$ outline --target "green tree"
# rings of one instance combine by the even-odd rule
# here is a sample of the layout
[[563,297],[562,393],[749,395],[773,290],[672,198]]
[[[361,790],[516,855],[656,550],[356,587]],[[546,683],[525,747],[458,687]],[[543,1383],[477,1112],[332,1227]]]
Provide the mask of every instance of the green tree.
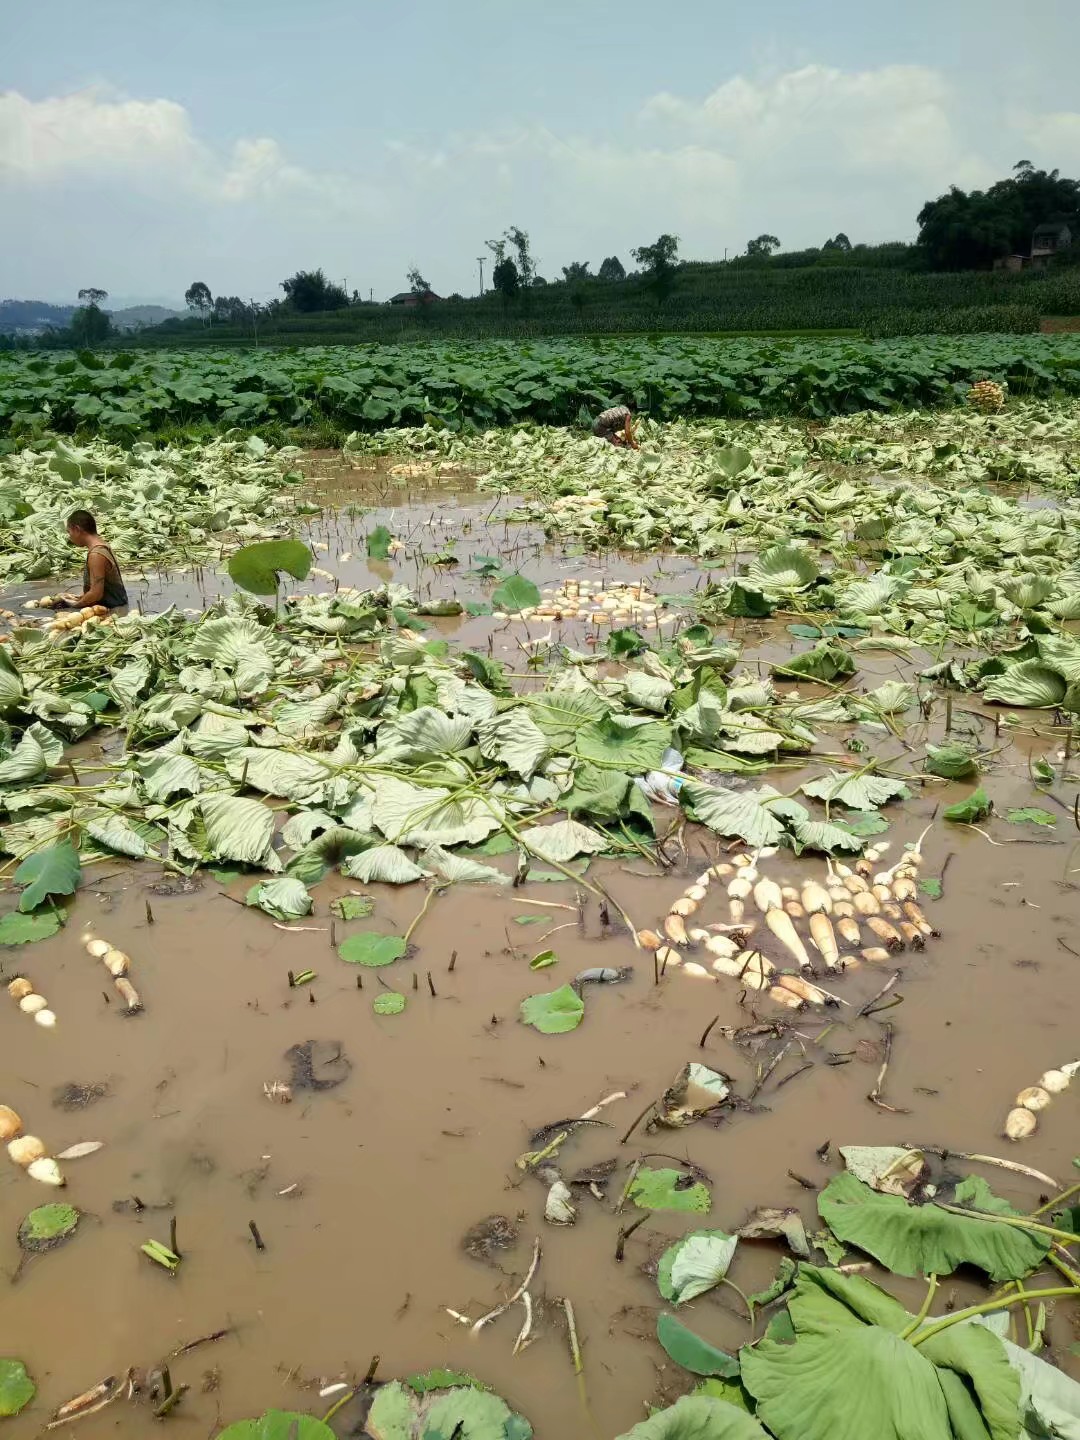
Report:
[[78,290],[78,299],[88,306],[95,306],[100,307],[101,302],[107,298],[108,294],[106,290],[94,287],[89,287]]
[[189,308],[205,319],[213,312],[213,299],[210,289],[204,282],[196,281],[185,291],[184,298]]
[[780,240],[772,234],[762,234],[747,243],[746,256],[753,258],[768,258],[776,250],[780,248]]
[[406,277],[409,282],[411,292],[418,297],[423,297],[431,288],[429,283],[415,265],[407,271]]
[[919,232],[918,243],[932,270],[960,270],[987,267],[995,259],[1011,252],[1014,221],[1007,209],[985,192],[977,191],[967,193],[954,186],[946,194],[923,206],[918,215]]
[[219,323],[242,324],[251,319],[249,305],[237,296],[219,296],[214,299],[213,306],[213,317]]
[[71,333],[75,343],[82,346],[91,347],[102,342],[109,337],[113,328],[111,318],[95,303],[90,303],[76,309],[71,319]]
[[530,238],[527,232],[513,225],[506,232],[506,238],[516,255],[516,266],[522,288],[527,290],[531,285],[536,273],[536,263],[531,251]]
[[504,254],[502,259],[497,259],[492,276],[492,286],[503,298],[504,302],[512,301],[519,294],[520,284],[520,275],[514,260]]
[[562,267],[563,278],[567,282],[575,282],[591,278],[589,266],[589,262],[580,262],[574,261],[568,266]]
[[658,301],[662,303],[670,293],[673,283],[678,253],[679,238],[664,232],[653,244],[634,248],[631,252],[634,259],[649,273]]
[[852,247],[851,243],[847,235],[843,232],[838,232],[836,236],[827,240],[821,248],[826,251],[839,251],[847,253],[851,251]]
[[1012,175],[992,185],[987,191],[964,192],[954,185],[949,191],[924,205],[918,214],[918,247],[929,266],[936,269],[967,269],[984,267],[1003,254],[1029,254],[1033,231],[1042,223],[1066,220],[1076,224],[1080,218],[1080,181],[1063,177],[1057,169],[1050,171],[1036,169],[1030,161],[1022,160],[1014,167]]
[[604,259],[599,267],[598,278],[603,281],[616,281],[625,279],[625,270],[619,258],[613,255]]
[[299,271],[281,283],[288,304],[297,312],[308,313],[346,308],[348,304],[348,296],[344,288],[329,281],[321,268],[313,271]]

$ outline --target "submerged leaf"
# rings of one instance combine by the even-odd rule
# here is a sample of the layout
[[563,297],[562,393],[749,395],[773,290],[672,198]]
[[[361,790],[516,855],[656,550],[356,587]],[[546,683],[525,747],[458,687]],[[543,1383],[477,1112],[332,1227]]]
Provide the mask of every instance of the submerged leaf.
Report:
[[218,1433],[215,1440],[336,1440],[334,1433],[324,1422],[312,1416],[294,1412],[270,1410],[258,1419],[247,1419],[234,1422]]
[[13,1358],[0,1357],[0,1417],[16,1415],[31,1401],[36,1393],[36,1387],[30,1378],[23,1362]]
[[339,957],[348,963],[374,968],[380,968],[390,964],[405,955],[407,947],[403,939],[397,936],[379,934],[375,932],[365,931],[348,936],[338,947]]
[[568,983],[554,991],[528,997],[521,1003],[520,1010],[521,1019],[544,1034],[556,1034],[565,1033],[577,1028],[584,1016],[584,1003],[581,997]]
[[657,1338],[670,1357],[683,1368],[701,1376],[737,1377],[740,1373],[738,1360],[708,1343],[672,1316],[662,1313],[657,1320]]
[[711,1206],[711,1194],[707,1186],[686,1172],[670,1168],[653,1168],[643,1165],[638,1171],[628,1193],[628,1198],[639,1208],[653,1210],[669,1210],[693,1213],[707,1213]]
[[925,769],[930,773],[949,779],[961,780],[970,778],[976,774],[978,768],[974,752],[969,747],[957,742],[952,742],[939,746],[927,744],[926,749]]
[[753,1417],[743,1409],[723,1399],[695,1394],[681,1397],[673,1406],[657,1411],[616,1440],[768,1440],[767,1434]]
[[991,813],[992,803],[985,790],[979,787],[963,800],[948,806],[943,810],[943,818],[954,822],[972,824],[979,820],[983,819]]
[[398,992],[389,991],[381,993],[373,1002],[373,1012],[382,1015],[394,1015],[402,1013],[406,1007],[406,996]]
[[71,1205],[58,1203],[41,1206],[30,1212],[21,1223],[18,1230],[18,1243],[25,1252],[38,1253],[54,1248],[72,1235],[77,1227],[81,1217],[79,1211]]

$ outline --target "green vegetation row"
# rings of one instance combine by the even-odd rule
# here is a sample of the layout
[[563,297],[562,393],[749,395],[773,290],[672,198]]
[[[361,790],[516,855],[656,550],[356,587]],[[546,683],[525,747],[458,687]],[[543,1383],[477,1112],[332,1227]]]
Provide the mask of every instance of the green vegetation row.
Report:
[[862,411],[951,406],[962,399],[973,382],[986,377],[1005,384],[1012,396],[1080,395],[1080,338],[1072,336],[1007,337],[990,335],[951,339],[920,338],[873,342],[830,340],[803,342],[690,339],[468,343],[304,349],[263,353],[224,351],[0,356],[0,433],[12,443],[45,431],[99,433],[122,439],[209,429],[360,430],[432,422],[452,428],[489,427],[529,420],[553,424],[579,423],[611,403],[624,402],[658,420],[697,415],[753,418],[782,415],[824,416]]
[[[1080,315],[1080,269],[1008,272],[917,273],[880,267],[785,267],[769,265],[686,264],[673,271],[670,291],[661,304],[650,276],[637,275],[613,282],[589,279],[534,288],[509,302],[494,292],[480,299],[455,299],[414,306],[361,303],[320,313],[295,313],[287,307],[256,317],[261,343],[301,344],[436,337],[459,338],[642,333],[759,332],[842,329],[885,335],[902,333],[1035,332],[1043,315]],[[235,324],[205,324],[197,319],[172,321],[141,334],[135,344],[157,347],[184,344],[253,343],[254,329],[249,314]]]

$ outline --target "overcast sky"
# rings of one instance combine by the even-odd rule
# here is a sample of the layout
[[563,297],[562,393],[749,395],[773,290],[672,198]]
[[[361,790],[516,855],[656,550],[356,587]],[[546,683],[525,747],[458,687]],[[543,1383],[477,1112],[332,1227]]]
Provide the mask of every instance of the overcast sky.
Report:
[[0,0],[0,296],[71,302],[79,286],[101,285],[113,299],[177,304],[193,279],[220,293],[269,298],[293,270],[317,266],[376,299],[405,287],[405,270],[415,261],[438,293],[474,293],[483,241],[516,223],[530,232],[542,274],[555,278],[564,263],[620,255],[671,230],[685,258],[720,258],[762,231],[777,234],[786,249],[820,242],[841,228],[856,242],[913,237],[919,205],[952,184],[990,184],[1021,158],[1080,175],[1080,0],[667,0],[546,0],[526,7],[513,0],[183,0]]

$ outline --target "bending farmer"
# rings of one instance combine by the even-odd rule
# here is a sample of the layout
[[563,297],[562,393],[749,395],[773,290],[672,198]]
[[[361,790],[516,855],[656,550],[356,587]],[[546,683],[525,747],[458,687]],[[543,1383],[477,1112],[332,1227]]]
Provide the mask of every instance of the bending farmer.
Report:
[[626,405],[610,407],[599,415],[593,425],[592,434],[614,445],[638,449],[639,447],[634,435],[632,413]]
[[119,566],[109,545],[98,535],[95,518],[89,511],[80,509],[73,512],[67,520],[67,531],[70,544],[88,550],[82,577],[83,592],[82,596],[63,595],[62,599],[67,606],[80,607],[101,604],[111,609],[127,606],[128,598]]

